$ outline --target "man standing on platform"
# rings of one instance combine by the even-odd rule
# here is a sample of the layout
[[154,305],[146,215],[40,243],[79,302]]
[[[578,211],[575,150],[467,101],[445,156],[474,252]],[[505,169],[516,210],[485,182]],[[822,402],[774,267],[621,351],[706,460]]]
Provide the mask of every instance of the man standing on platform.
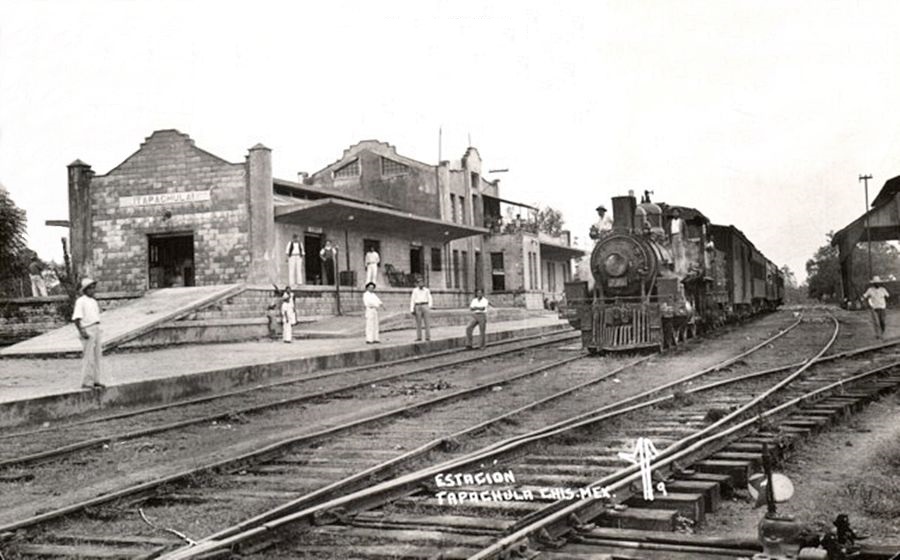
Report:
[[472,339],[473,332],[476,325],[479,327],[480,341],[480,348],[483,349],[486,343],[486,330],[487,310],[489,306],[489,302],[484,296],[482,289],[476,289],[475,293],[475,297],[470,304],[470,309],[472,312],[472,319],[466,329],[466,346],[469,350],[473,348]]
[[365,335],[367,344],[380,343],[379,336],[379,327],[378,308],[383,306],[381,300],[374,292],[376,286],[374,282],[370,282],[365,285],[366,290],[363,295],[363,302],[365,309]]
[[331,240],[326,240],[325,245],[320,251],[319,255],[322,262],[324,277],[324,283],[328,285],[335,285],[335,261],[336,263],[338,249],[332,244]]
[[302,285],[304,276],[303,263],[305,255],[303,244],[299,241],[299,237],[296,233],[292,235],[292,240],[287,244],[286,252],[288,267],[288,286]]
[[416,326],[417,342],[422,340],[421,328],[423,322],[425,329],[425,341],[430,340],[430,312],[433,305],[433,299],[430,290],[425,286],[422,277],[416,277],[416,286],[412,291],[410,303],[410,311],[415,317]]
[[365,256],[366,278],[366,283],[370,282],[375,283],[377,282],[377,272],[380,261],[380,256],[374,246],[370,246]]
[[82,388],[102,388],[106,387],[101,383],[101,373],[100,362],[102,354],[102,348],[101,333],[99,325],[100,321],[100,311],[98,303],[94,297],[96,288],[96,282],[89,278],[84,278],[81,283],[81,290],[83,295],[76,300],[72,317],[79,334],[83,348],[82,373]]

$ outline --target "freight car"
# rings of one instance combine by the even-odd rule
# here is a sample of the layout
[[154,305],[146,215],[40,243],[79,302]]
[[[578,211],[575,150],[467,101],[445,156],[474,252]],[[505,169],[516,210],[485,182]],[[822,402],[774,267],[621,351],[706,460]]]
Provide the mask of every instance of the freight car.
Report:
[[699,332],[715,328],[729,320],[776,308],[783,299],[783,278],[779,269],[770,261],[735,227],[712,224],[700,211],[688,207],[652,203],[647,192],[640,203],[630,194],[613,198],[614,222],[612,230],[599,235],[589,261],[592,281],[567,282],[565,315],[573,326],[581,330],[583,346],[593,353],[673,346]]

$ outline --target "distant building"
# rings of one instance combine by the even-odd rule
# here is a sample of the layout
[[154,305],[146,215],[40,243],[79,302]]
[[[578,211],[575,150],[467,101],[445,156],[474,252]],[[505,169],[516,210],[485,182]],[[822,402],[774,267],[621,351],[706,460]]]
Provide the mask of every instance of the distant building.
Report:
[[308,176],[300,174],[296,182],[272,177],[272,150],[260,144],[250,148],[244,162],[232,163],[200,149],[187,135],[172,129],[153,132],[134,154],[104,175],[95,175],[88,164],[76,160],[69,167],[70,237],[74,264],[79,271],[97,278],[107,291],[139,291],[164,287],[231,283],[284,284],[287,276],[284,248],[295,233],[306,248],[305,270],[307,282],[314,285],[325,281],[318,253],[327,238],[339,248],[337,267],[342,286],[362,288],[365,250],[373,245],[381,256],[379,287],[407,288],[415,275],[422,275],[433,290],[467,292],[482,286],[500,304],[536,306],[557,298],[570,274],[570,261],[583,253],[572,247],[566,234],[555,239],[529,230],[530,220],[504,221],[500,204],[529,208],[498,198],[498,182],[484,180],[479,152],[470,147],[459,161],[432,165],[399,155],[393,146],[371,139],[347,148],[339,160]]

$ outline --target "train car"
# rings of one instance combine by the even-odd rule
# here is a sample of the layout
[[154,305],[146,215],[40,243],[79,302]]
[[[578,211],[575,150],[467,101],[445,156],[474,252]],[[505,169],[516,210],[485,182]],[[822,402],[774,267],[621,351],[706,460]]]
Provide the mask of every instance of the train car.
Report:
[[747,316],[760,310],[773,308],[783,292],[783,277],[779,288],[780,271],[735,227],[714,225],[696,208],[652,203],[646,193],[640,205],[631,193],[627,196],[613,198],[614,222],[612,230],[604,233],[597,239],[589,261],[594,287],[583,281],[566,284],[566,315],[572,325],[581,330],[584,347],[593,353],[672,346],[704,329],[715,328],[730,318]]

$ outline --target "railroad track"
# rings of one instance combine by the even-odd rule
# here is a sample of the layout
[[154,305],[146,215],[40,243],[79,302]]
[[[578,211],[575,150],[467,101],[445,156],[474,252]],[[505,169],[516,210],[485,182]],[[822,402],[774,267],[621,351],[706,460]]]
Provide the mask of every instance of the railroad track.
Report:
[[[730,377],[720,369],[702,385],[628,406],[607,407],[458,456],[454,459],[315,505],[295,503],[293,508],[282,507],[283,516],[261,516],[163,558],[177,559],[224,556],[237,547],[243,556],[314,558],[502,558],[514,551],[527,555],[526,545],[562,545],[561,537],[591,530],[582,520],[601,519],[603,523],[622,526],[632,522],[671,528],[690,508],[696,517],[706,494],[689,502],[679,495],[722,486],[729,480],[739,485],[755,459],[733,455],[750,451],[721,451],[733,438],[758,428],[762,419],[773,422],[805,405],[811,408],[785,425],[784,433],[804,434],[826,419],[815,414],[839,410],[867,392],[849,393],[845,388],[890,373],[900,365],[889,344],[824,357],[838,331],[806,362]],[[622,468],[618,452],[630,450],[627,443],[641,437],[650,437],[661,452],[654,462],[654,473],[665,480],[671,491],[667,509],[637,505],[629,488],[641,477],[637,467]],[[515,499],[493,498],[498,487],[466,480],[450,488],[435,488],[437,477],[486,470],[514,476],[514,483],[500,489],[516,492]],[[552,488],[586,489],[616,496],[561,501]],[[770,425],[744,444],[781,441],[782,433],[772,435]],[[891,388],[900,380],[895,376],[869,385],[880,391]],[[623,511],[610,507],[615,502],[633,506]],[[854,374],[862,361],[869,365],[864,373]],[[451,505],[451,493],[465,498]],[[692,465],[697,472],[686,474],[685,465]],[[850,397],[828,396],[842,390]]]
[[[272,445],[267,448],[116,492],[102,497],[5,525],[0,530],[8,532],[39,525],[77,511],[88,512],[79,522],[64,522],[62,530],[54,530],[49,543],[29,537],[32,546],[37,546],[43,556],[52,555],[54,547],[60,547],[60,555],[65,556],[74,531],[79,541],[96,553],[105,546],[123,554],[151,554],[159,547],[172,547],[174,537],[160,539],[146,522],[137,515],[136,503],[144,504],[148,521],[171,519],[169,513],[161,514],[156,508],[164,508],[169,512],[201,502],[220,501],[224,516],[209,515],[220,521],[238,512],[256,509],[263,509],[270,502],[283,502],[293,494],[302,494],[306,499],[324,500],[370,482],[416,466],[417,462],[428,461],[427,452],[453,445],[460,439],[495,427],[502,422],[519,421],[531,412],[568,398],[567,406],[556,413],[557,418],[570,414],[572,410],[590,410],[596,407],[596,395],[586,394],[583,390],[623,371],[625,367],[617,367],[584,381],[584,372],[574,372],[579,382],[560,374],[540,379],[540,398],[525,394],[506,405],[509,411],[497,416],[498,410],[486,410],[475,418],[470,408],[444,411],[446,415],[433,418],[432,423],[441,426],[469,426],[461,430],[426,431],[419,418],[397,421],[394,426],[407,449],[418,441],[425,442],[410,452],[389,448],[390,434],[381,427],[369,432],[356,432],[330,446],[309,444],[338,432],[322,433]],[[105,536],[91,537],[91,531],[100,532],[105,524],[96,522],[98,518],[116,518],[118,526],[133,520],[134,525],[125,527],[125,533],[135,535],[123,543],[122,539]],[[727,365],[769,344],[771,337],[748,352],[724,361],[709,370]],[[573,360],[567,358],[521,375],[523,379]],[[215,471],[222,471],[216,483],[196,482],[196,478]],[[162,492],[162,497],[152,498],[162,484],[182,483],[178,489]],[[388,417],[368,418],[358,426],[372,426]],[[539,425],[549,423],[547,414],[530,419]],[[120,506],[105,509],[97,507],[118,500]],[[497,389],[498,380],[478,390]],[[116,510],[127,510],[124,521],[116,516]],[[183,482],[194,477],[197,488]],[[595,371],[598,360],[586,360]],[[402,409],[391,416],[397,417],[410,411]],[[302,483],[292,488],[284,486],[292,481]],[[65,529],[70,524],[79,525],[79,529]],[[199,534],[214,532],[200,527]],[[301,452],[295,449],[302,444],[307,446]],[[349,430],[355,426],[342,426],[339,430]],[[409,437],[419,431],[419,439]],[[20,552],[34,549],[17,547]]]
[[[0,452],[0,469],[37,464],[43,461],[52,460],[84,450],[149,436],[200,424],[206,424],[316,401],[380,384],[401,381],[407,378],[474,364],[483,360],[576,340],[578,336],[570,331],[495,343],[500,346],[481,353],[465,353],[455,350],[428,356],[323,372],[314,375],[291,378],[217,394],[93,418],[52,425],[45,428],[4,433],[0,433],[0,441],[4,442]],[[397,366],[406,366],[397,371],[383,371]]]

